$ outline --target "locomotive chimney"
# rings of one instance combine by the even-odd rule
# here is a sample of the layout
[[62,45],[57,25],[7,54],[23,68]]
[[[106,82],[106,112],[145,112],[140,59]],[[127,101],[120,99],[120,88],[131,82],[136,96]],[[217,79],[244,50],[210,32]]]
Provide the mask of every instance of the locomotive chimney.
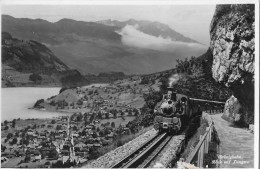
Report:
[[171,96],[171,100],[176,101],[177,101],[176,93],[177,95],[176,91],[174,91],[173,87],[169,87],[167,88],[169,92],[170,90],[172,92]]

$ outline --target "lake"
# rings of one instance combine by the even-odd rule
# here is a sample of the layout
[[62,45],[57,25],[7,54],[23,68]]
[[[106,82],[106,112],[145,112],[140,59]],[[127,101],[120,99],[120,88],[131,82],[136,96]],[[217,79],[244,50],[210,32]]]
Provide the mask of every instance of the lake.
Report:
[[55,117],[68,114],[68,113],[57,112],[39,111],[41,110],[28,109],[28,108],[33,106],[36,101],[40,99],[46,99],[50,97],[59,93],[60,88],[56,87],[57,88],[49,88],[27,87],[18,87],[16,88],[2,88],[1,91],[1,121],[7,120],[11,120],[15,118],[27,119],[28,118],[48,118]]

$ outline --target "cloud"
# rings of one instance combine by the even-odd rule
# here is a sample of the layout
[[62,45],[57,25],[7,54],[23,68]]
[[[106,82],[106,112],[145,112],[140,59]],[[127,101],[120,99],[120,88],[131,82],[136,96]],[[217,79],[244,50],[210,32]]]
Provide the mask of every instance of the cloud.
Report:
[[161,37],[161,36],[157,37],[147,34],[144,33],[138,30],[138,25],[133,25],[135,26],[129,25],[127,25],[119,31],[116,32],[122,36],[121,40],[123,44],[129,46],[141,48],[151,49],[156,50],[170,52],[180,56],[186,56],[184,57],[194,56],[198,56],[202,54],[206,51],[207,47],[203,45],[195,43],[189,43],[177,41],[174,41],[170,38],[165,38]]

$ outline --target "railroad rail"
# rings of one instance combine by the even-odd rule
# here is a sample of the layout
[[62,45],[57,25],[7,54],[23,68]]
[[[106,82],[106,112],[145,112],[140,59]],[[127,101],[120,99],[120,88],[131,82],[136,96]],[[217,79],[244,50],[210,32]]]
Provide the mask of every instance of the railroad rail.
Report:
[[147,168],[150,164],[158,155],[164,148],[166,146],[173,136],[170,136],[166,133],[162,133],[164,134],[159,134],[157,135],[153,138],[148,141],[143,145],[135,151],[129,155],[113,166],[110,168]]

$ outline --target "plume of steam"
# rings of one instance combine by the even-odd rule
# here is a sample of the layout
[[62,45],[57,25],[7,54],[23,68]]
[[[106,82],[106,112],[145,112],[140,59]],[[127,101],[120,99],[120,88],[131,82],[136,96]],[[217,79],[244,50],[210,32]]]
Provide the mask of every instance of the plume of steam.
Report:
[[178,74],[174,74],[170,76],[172,77],[169,78],[169,87],[172,87],[173,85],[174,83],[175,85],[180,78],[180,75]]

